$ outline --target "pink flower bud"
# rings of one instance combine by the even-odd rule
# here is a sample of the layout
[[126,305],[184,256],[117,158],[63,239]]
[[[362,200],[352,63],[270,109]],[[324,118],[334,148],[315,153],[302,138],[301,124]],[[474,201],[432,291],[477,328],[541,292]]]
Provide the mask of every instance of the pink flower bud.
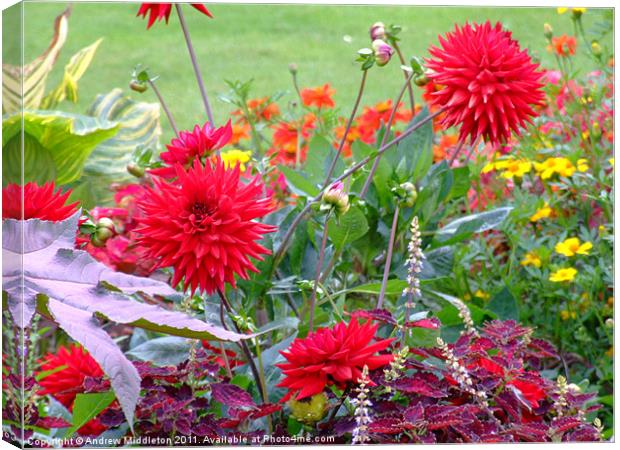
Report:
[[381,39],[377,39],[372,42],[372,47],[374,51],[376,62],[378,66],[384,66],[389,62],[394,51],[392,47]]
[[370,37],[372,41],[374,41],[378,39],[385,39],[385,25],[381,22],[375,22],[370,29]]

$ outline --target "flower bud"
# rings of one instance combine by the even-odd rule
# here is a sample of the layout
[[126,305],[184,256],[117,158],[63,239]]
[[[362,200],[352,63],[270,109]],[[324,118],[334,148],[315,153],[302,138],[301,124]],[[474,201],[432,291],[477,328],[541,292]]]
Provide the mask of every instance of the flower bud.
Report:
[[380,66],[385,66],[390,60],[394,52],[393,48],[381,39],[377,39],[372,42],[372,46],[374,53],[377,65]]
[[549,23],[545,23],[544,26],[544,36],[548,39],[550,40],[551,39],[553,35],[553,31],[552,27]]
[[289,71],[292,75],[296,75],[298,70],[298,66],[294,63],[290,63],[288,67]]
[[613,329],[614,325],[614,321],[613,318],[607,318],[605,322],[605,326],[608,328]]
[[138,178],[139,178],[143,177],[145,172],[143,168],[138,165],[134,163],[130,163],[126,166],[126,170],[132,175]]
[[372,41],[374,41],[378,39],[385,39],[385,25],[381,22],[375,22],[370,29],[370,37]]
[[330,210],[333,208],[338,216],[347,212],[350,206],[348,194],[344,190],[343,182],[339,181],[330,186],[323,194],[322,199],[322,204],[319,210],[326,211]]
[[91,242],[94,246],[99,247],[105,245],[105,242],[114,235],[116,231],[114,222],[110,219],[106,217],[99,219],[95,226],[95,230],[91,237]]
[[424,73],[420,75],[416,75],[413,80],[416,85],[420,87],[422,87],[428,84],[429,80],[427,76]]
[[593,56],[600,57],[602,54],[602,49],[600,45],[597,41],[593,41],[591,45],[592,53],[595,55]]
[[135,80],[130,82],[129,86],[131,90],[141,93],[145,92],[148,88],[147,84],[143,82],[135,81]]
[[572,8],[572,18],[575,20],[579,20],[583,14],[586,10],[586,8]]
[[297,400],[293,399],[289,400],[288,405],[291,409],[292,415],[299,422],[309,425],[313,425],[322,419],[325,415],[327,411],[328,401],[326,394],[322,392],[309,398],[305,398],[301,400]]
[[405,205],[412,208],[418,196],[417,190],[414,184],[410,182],[406,182],[399,185],[404,190],[405,196],[403,200]]

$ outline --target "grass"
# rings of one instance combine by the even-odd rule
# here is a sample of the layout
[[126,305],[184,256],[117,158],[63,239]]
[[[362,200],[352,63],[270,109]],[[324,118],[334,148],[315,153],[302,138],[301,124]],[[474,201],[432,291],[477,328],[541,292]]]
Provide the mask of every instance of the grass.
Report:
[[[403,26],[401,46],[406,56],[427,56],[428,46],[437,42],[437,36],[466,21],[501,21],[524,46],[528,47],[548,66],[555,62],[546,49],[542,23],[549,22],[557,34],[573,33],[570,13],[561,16],[552,8],[418,7],[387,6],[250,5],[211,4],[210,8],[216,19],[209,19],[188,6],[183,7],[217,119],[220,123],[228,118],[232,106],[216,100],[216,94],[227,92],[226,79],[254,79],[253,96],[264,96],[280,91],[289,92],[280,102],[293,98],[288,64],[298,64],[300,85],[313,86],[329,82],[337,91],[335,98],[343,116],[348,114],[357,91],[361,73],[355,60],[357,49],[369,46],[368,29],[376,20]],[[104,39],[91,66],[79,84],[79,100],[76,105],[64,104],[64,109],[83,113],[96,94],[122,86],[132,97],[146,101],[157,101],[153,93],[138,94],[127,89],[133,67],[140,62],[159,76],[158,85],[181,129],[206,121],[202,104],[178,21],[174,12],[168,25],[157,23],[147,32],[146,21],[135,17],[139,4],[115,3],[75,3],[69,25],[69,37],[59,59],[56,73],[50,79],[50,88],[60,77],[61,69],[73,53],[100,38]],[[46,48],[51,37],[54,17],[64,9],[65,3],[25,3],[25,59],[32,60]],[[394,61],[384,68],[372,68],[362,103],[367,104],[394,97],[403,83],[398,64]],[[584,17],[586,29],[601,18],[602,10],[588,10]],[[575,64],[586,71],[590,66],[583,50]],[[172,132],[163,118],[165,140]]]

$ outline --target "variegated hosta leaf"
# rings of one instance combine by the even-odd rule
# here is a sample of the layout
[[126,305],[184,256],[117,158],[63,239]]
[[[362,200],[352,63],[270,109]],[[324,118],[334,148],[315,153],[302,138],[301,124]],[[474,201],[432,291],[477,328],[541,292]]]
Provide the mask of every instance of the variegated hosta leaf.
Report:
[[149,148],[157,152],[159,145],[159,138],[161,131],[159,119],[160,115],[159,104],[153,103],[137,102],[130,98],[123,95],[121,89],[115,89],[107,94],[98,96],[89,109],[88,114],[101,120],[108,121],[116,121],[119,125],[119,131],[114,137],[99,144],[86,162],[84,173],[79,185],[75,187],[75,198],[79,198],[86,207],[112,202],[112,194],[109,188],[110,184],[129,182],[135,179],[127,172],[126,167],[132,160],[132,154],[137,147]]
[[82,49],[72,56],[68,64],[65,66],[63,78],[56,88],[46,95],[41,104],[41,109],[54,109],[58,104],[66,99],[75,103],[78,101],[77,92],[77,83],[89,66],[102,39],[98,39],[96,42]]
[[253,336],[234,333],[217,326],[209,324],[180,312],[167,310],[158,306],[140,302],[123,295],[141,292],[153,295],[179,295],[169,285],[153,279],[134,276],[114,271],[92,258],[87,252],[73,249],[80,211],[61,223],[31,219],[24,221],[9,219],[3,220],[3,289],[7,293],[9,310],[13,318],[20,327],[27,327],[36,311],[53,320],[73,338],[91,352],[109,379],[130,425],[140,386],[138,374],[130,363],[109,337],[98,325],[97,317],[102,316],[113,321],[189,338],[235,341]]
[[46,81],[67,38],[68,28],[68,20],[71,10],[70,6],[54,20],[54,34],[48,48],[37,58],[23,67],[6,64],[2,64],[2,88],[3,94],[2,105],[3,113],[12,114],[22,110],[22,86],[23,88],[23,109],[36,109],[40,107],[44,94]]
[[[115,135],[119,127],[115,122],[74,114],[56,111],[26,111],[22,114],[14,114],[3,120],[2,146],[3,150],[3,185],[10,182],[17,183],[21,182],[22,162],[22,148],[23,148],[23,165],[25,182],[36,181],[40,183],[53,180],[58,184],[66,184],[76,180],[80,177],[87,158],[98,144]],[[22,117],[24,139],[22,147]]]

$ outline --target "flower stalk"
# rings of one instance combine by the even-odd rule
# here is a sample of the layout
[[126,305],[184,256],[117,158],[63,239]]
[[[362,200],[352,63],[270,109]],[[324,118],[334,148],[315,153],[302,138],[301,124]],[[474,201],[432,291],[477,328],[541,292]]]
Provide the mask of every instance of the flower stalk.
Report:
[[197,60],[190,36],[181,7],[181,4],[175,2],[175,8],[176,8],[180,23],[188,49],[195,74],[202,98],[209,122],[210,122],[211,126],[215,126],[213,115],[208,98],[200,69]]
[[329,212],[325,218],[325,222],[323,232],[316,273],[311,296],[310,300],[309,311],[309,319],[308,323],[309,329],[309,333],[313,331],[314,320],[316,301],[317,291],[321,276],[321,272],[324,260],[326,246],[328,234],[329,220],[331,215]]
[[400,209],[399,205],[397,205],[394,212],[390,234],[386,260],[384,270],[382,282],[380,292],[378,299],[376,309],[381,309],[382,308],[388,281],[391,265],[393,250],[395,239],[396,232],[398,227],[398,220]]
[[174,119],[166,103],[160,93],[154,82],[150,79],[148,79],[149,86],[150,86],[156,95],[162,108],[163,109],[172,128],[177,138],[179,138],[179,132]]

